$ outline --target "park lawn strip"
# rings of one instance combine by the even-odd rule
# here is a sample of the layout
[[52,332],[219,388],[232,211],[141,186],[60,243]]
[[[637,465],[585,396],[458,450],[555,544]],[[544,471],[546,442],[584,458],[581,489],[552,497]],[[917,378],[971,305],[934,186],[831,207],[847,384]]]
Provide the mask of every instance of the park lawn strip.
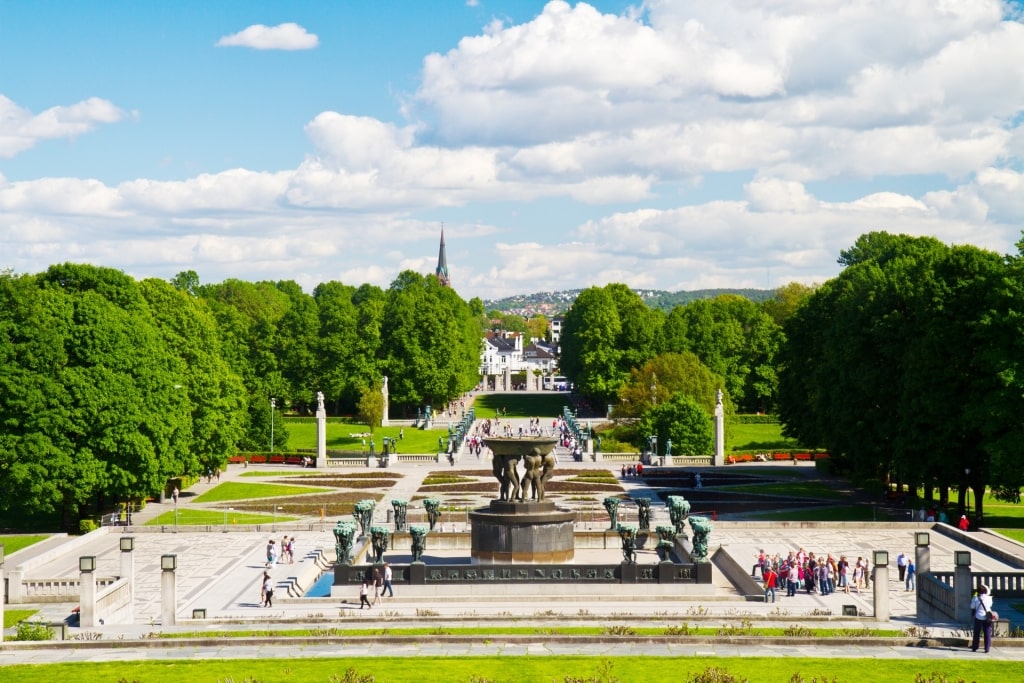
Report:
[[9,609],[4,610],[3,629],[11,628],[20,622],[33,616],[39,610],[27,609]]
[[231,482],[224,482],[191,501],[197,503],[207,503],[301,495],[306,494],[332,492],[331,488],[261,483]]
[[503,413],[500,417],[519,418],[540,417],[542,427],[549,427],[552,419],[563,414],[563,408],[570,405],[570,396],[564,393],[556,392],[535,394],[482,394],[477,396],[474,401],[475,416],[479,419],[498,417],[499,412]]
[[778,423],[742,423],[729,421],[726,426],[726,452],[740,451],[798,450],[799,446],[797,442],[782,435],[782,425]]
[[[373,431],[376,455],[381,455],[384,437],[396,438],[398,452],[410,454],[437,453],[438,437],[446,440],[448,435],[447,427],[449,420],[438,416],[434,423],[439,429],[423,430],[409,426],[376,427]],[[368,452],[369,437],[353,437],[352,434],[369,434],[371,430],[367,424],[345,423],[327,421],[326,445],[327,449],[363,452],[363,438],[366,438]],[[289,436],[287,449],[294,452],[300,449],[316,449],[317,445],[316,423],[307,419],[300,421],[293,421],[286,418],[285,422]],[[453,424],[457,424],[460,419],[452,419]],[[400,434],[405,436],[399,439]]]
[[990,529],[993,531],[1016,541],[1020,543],[1024,543],[1024,529],[1014,529],[1001,528],[997,529]]
[[[274,517],[268,514],[262,514],[236,510],[203,510],[187,508],[182,508],[177,511],[177,525],[182,526],[214,526],[242,524],[263,524],[271,522]],[[175,514],[173,510],[164,513],[147,522],[145,526],[175,526]],[[276,519],[278,523],[298,520],[298,517],[277,514]]]
[[838,494],[835,490],[819,482],[813,481],[796,481],[794,482],[782,482],[759,484],[748,484],[729,486],[727,490],[731,492],[738,492],[785,496],[830,499],[835,498]]
[[763,521],[769,521],[773,520],[786,521],[876,521],[875,512],[871,506],[853,506],[818,507],[805,509],[793,509],[786,511],[781,511],[758,513],[748,513],[747,517],[752,520]]
[[[671,680],[685,683],[712,667],[755,683],[790,683],[798,672],[806,680],[869,681],[873,683],[904,683],[935,674],[934,680],[1007,680],[1007,662],[991,659],[935,660],[843,658],[755,657],[658,657],[655,662],[645,657],[522,656],[492,657],[415,657],[401,658],[381,656],[328,659],[295,657],[275,659],[229,659],[105,662],[39,665],[10,665],[3,668],[5,683],[37,683],[41,680],[72,680],[78,683],[96,683],[112,681],[174,681],[178,683],[204,683],[221,680],[277,681],[282,683],[327,682],[331,680],[373,680],[394,683],[418,683],[427,678],[433,683],[467,683],[472,680],[492,680],[504,683],[535,683],[539,681],[585,680],[590,681],[637,681],[660,680],[655,672],[670,672]],[[354,676],[345,678],[350,669]]]
[[4,547],[4,555],[8,558],[14,553],[25,548],[45,540],[51,536],[45,535],[0,535],[0,542]]
[[[218,631],[177,632],[159,633],[160,639],[229,638],[300,638],[323,637],[366,637],[477,636],[495,638],[513,635],[630,637],[626,635],[615,634],[609,635],[607,626],[588,626],[556,627],[496,625],[492,627],[449,627],[443,626],[396,628],[371,627],[367,628],[326,628]],[[851,636],[851,629],[835,628],[812,628],[792,626],[788,627],[751,627],[738,632],[725,628],[729,635],[738,635],[758,637],[781,637],[789,635],[794,629],[801,628],[802,637],[815,638],[857,638],[867,631],[857,629],[857,636]],[[630,635],[649,637],[678,637],[685,634],[667,632],[671,627],[631,627]],[[713,626],[691,627],[685,635],[692,636],[715,636],[723,633],[723,627]],[[868,637],[894,638],[902,636],[901,631],[893,629],[871,630]]]

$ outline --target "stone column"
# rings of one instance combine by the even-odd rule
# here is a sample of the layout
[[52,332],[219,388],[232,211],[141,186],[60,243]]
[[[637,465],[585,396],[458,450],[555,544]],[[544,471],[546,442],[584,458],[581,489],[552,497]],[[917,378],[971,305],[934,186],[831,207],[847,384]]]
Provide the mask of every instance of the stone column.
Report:
[[928,532],[919,532],[915,534],[915,572],[917,577],[925,573],[930,572],[930,541]]
[[719,389],[716,396],[715,417],[715,452],[713,461],[713,465],[717,467],[725,465],[724,454],[724,439],[725,435],[724,424],[724,415],[723,394],[721,389]]
[[890,613],[889,608],[889,593],[888,578],[889,570],[888,566],[876,566],[872,569],[872,583],[874,606],[874,617],[876,621],[885,622],[889,620]]
[[164,627],[176,625],[176,604],[177,600],[176,573],[176,555],[163,555],[161,559],[162,574],[161,579],[161,623]]
[[967,557],[967,564],[955,566],[953,583],[955,599],[956,623],[973,625],[973,616],[970,605],[973,586],[972,573],[969,560],[969,553],[964,552]]
[[134,598],[135,586],[134,555],[133,551],[134,545],[134,538],[128,537],[123,537],[121,543],[120,572],[120,576],[128,582],[129,590],[129,600],[127,608],[127,623],[134,624]]
[[389,426],[389,400],[388,381],[388,377],[383,375],[382,385],[383,409],[381,425],[383,427]]
[[317,428],[317,457],[316,464],[317,468],[327,468],[326,451],[326,412],[322,400],[320,400],[316,414]]
[[4,545],[0,542],[0,643],[3,639],[4,608],[5,597],[4,592],[4,571],[3,567],[4,563]]
[[[94,628],[96,624],[96,582],[94,569],[95,563],[95,557],[82,557],[80,562],[80,605],[79,623],[82,628]],[[87,566],[94,568],[85,571]]]

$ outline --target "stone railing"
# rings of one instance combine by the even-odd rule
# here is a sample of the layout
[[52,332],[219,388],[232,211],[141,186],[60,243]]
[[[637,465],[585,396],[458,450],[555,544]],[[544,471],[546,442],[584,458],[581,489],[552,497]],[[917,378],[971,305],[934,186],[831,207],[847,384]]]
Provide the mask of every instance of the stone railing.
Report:
[[132,604],[132,587],[127,578],[121,578],[107,585],[102,589],[98,589],[95,605],[95,613],[98,619],[107,624],[122,623],[129,623],[130,612],[126,609]]
[[[1024,597],[1024,572],[972,572],[972,591],[977,589],[982,584],[988,586],[993,596],[1000,598],[1012,597],[1017,598]],[[930,575],[946,586],[952,588],[954,574],[950,572],[934,572]]]
[[948,572],[943,573],[926,573],[917,575],[916,582],[918,610],[919,614],[927,614],[931,616],[940,615],[951,620],[955,620],[957,608],[955,590],[952,585],[954,573]]
[[[72,602],[80,599],[80,582],[78,578],[61,578],[59,579],[22,579],[21,584],[21,603],[49,603]],[[117,580],[113,578],[98,578],[96,581],[98,590],[106,588],[114,584]]]

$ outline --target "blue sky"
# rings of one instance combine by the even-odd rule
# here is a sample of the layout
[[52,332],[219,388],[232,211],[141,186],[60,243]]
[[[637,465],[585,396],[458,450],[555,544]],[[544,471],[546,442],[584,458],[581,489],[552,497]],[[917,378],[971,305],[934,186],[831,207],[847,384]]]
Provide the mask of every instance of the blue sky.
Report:
[[204,283],[231,279],[294,279],[308,290],[327,279],[386,286],[403,268],[432,272],[443,222],[454,286],[467,299],[620,282],[643,288],[761,287],[823,280],[835,274],[837,254],[867,230],[891,230],[1011,252],[1024,222],[1021,115],[1024,104],[1024,33],[1018,5],[986,0],[942,4],[895,0],[883,6],[864,0],[565,2],[494,1],[380,2],[52,2],[0,1],[0,268],[33,273],[65,259],[117,267],[137,277],[166,277],[194,268]]

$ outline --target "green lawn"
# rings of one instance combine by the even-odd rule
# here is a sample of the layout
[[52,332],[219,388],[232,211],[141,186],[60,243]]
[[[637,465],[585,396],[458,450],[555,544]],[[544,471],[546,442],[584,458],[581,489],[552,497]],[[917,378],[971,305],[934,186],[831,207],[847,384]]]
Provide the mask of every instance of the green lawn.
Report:
[[750,484],[730,486],[725,489],[731,492],[740,492],[773,495],[812,498],[833,499],[838,493],[833,489],[819,482],[813,481],[791,481],[760,484]]
[[1018,542],[1024,543],[1024,529],[995,528],[991,530],[1001,534]]
[[0,542],[4,547],[4,552],[5,556],[9,556],[18,551],[47,539],[50,535],[4,535],[0,537]]
[[[375,453],[381,454],[384,437],[397,439],[398,453],[436,453],[438,448],[438,438],[447,439],[448,431],[448,418],[434,421],[435,429],[421,430],[408,427],[379,427],[374,430]],[[350,435],[366,433],[370,431],[368,426],[363,424],[342,423],[327,421],[326,445],[328,449],[349,450],[361,451],[363,438]],[[305,419],[301,421],[287,418],[285,420],[289,435],[288,449],[292,451],[300,448],[315,449],[317,445],[316,423]],[[455,419],[452,426],[457,425],[459,420]]]
[[750,424],[730,421],[726,425],[726,441],[725,448],[727,452],[739,451],[774,450],[796,449],[801,447],[795,440],[784,437],[781,432],[782,424]]
[[843,506],[801,509],[797,509],[786,511],[758,513],[748,513],[744,516],[759,521],[824,521],[828,522],[849,521],[873,521],[887,519],[867,504],[863,506]]
[[29,618],[38,612],[37,610],[29,609],[9,609],[9,608],[4,611],[3,628],[10,628],[22,621]]
[[[365,628],[315,628],[258,630],[174,632],[158,634],[163,639],[214,638],[302,638],[332,636],[367,637],[380,636],[411,637],[436,635],[457,636],[545,635],[552,636],[608,636],[609,626],[580,626],[564,627],[495,625],[465,627],[435,626],[396,628],[369,627]],[[721,633],[723,626],[698,626],[687,624],[679,627],[628,627],[632,635],[640,637],[663,637],[679,635],[698,636],[715,636]],[[902,631],[894,629],[882,629],[808,628],[801,632],[809,639],[828,638],[852,639],[869,629],[871,637],[897,638],[903,635]],[[765,637],[782,637],[792,632],[792,627],[751,627],[746,629],[736,626],[741,632],[732,634]]]
[[[396,658],[383,656],[333,659],[297,658],[247,660],[238,659],[101,662],[43,665],[10,665],[3,668],[6,683],[37,683],[42,680],[71,680],[81,683],[117,681],[174,681],[180,683],[224,681],[327,682],[331,681],[417,683],[427,678],[433,683],[468,683],[472,681],[493,681],[497,683],[528,683],[581,680],[594,682],[670,680],[687,683],[712,667],[753,683],[789,683],[796,680],[841,681],[869,681],[873,683],[904,683],[917,680],[925,682],[944,680],[1002,681],[1007,679],[1007,662],[981,657],[958,660],[926,660],[775,657],[771,658],[661,657],[630,657],[522,656],[513,655],[497,657]],[[703,680],[727,680],[720,676]]]
[[[275,518],[271,513],[261,514],[244,511],[218,510],[204,510],[188,508],[182,508],[177,511],[177,524],[181,526],[213,526],[241,524],[266,524],[272,522]],[[168,511],[149,521],[145,525],[152,526],[175,526],[175,511]],[[299,519],[295,517],[278,514],[276,518],[276,522],[286,522]]]
[[225,482],[196,498],[193,502],[200,503],[210,503],[252,499],[257,499],[327,492],[334,491],[330,488],[262,483],[234,482]]
[[543,393],[501,394],[481,394],[476,397],[474,403],[476,418],[494,418],[500,410],[503,416],[513,417],[519,418],[536,417],[551,419],[563,415],[563,407],[571,405],[568,394],[554,392],[541,392]]

